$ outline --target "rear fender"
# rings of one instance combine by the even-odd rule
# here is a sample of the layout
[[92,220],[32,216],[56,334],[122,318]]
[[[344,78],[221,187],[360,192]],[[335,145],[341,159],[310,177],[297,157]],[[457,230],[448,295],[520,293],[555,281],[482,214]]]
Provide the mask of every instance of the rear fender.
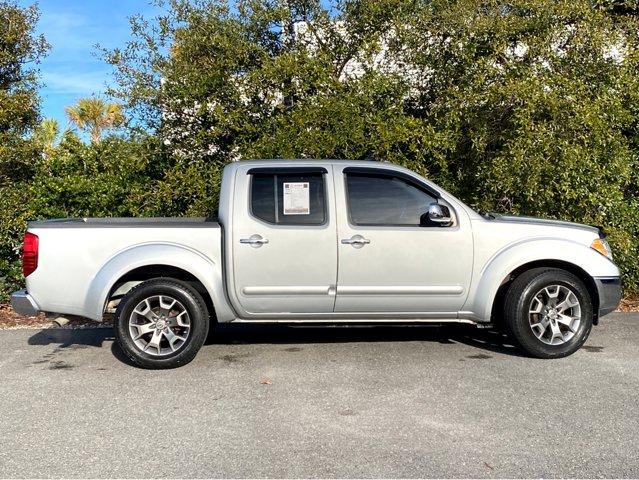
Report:
[[90,319],[101,321],[108,297],[115,283],[123,276],[136,268],[153,265],[164,265],[182,269],[196,277],[202,284],[210,295],[219,321],[225,321],[235,317],[226,300],[221,267],[200,252],[181,245],[166,243],[146,243],[121,251],[107,261],[100,269],[90,285],[84,307]]

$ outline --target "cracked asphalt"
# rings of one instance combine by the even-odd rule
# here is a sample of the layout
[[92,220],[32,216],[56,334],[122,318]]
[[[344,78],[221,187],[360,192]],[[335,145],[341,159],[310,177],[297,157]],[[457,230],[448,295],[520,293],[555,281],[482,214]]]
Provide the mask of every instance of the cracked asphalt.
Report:
[[0,331],[0,477],[537,477],[639,477],[639,314],[614,314],[604,318],[583,349],[569,358],[548,361],[524,357],[495,333],[464,327],[301,327],[234,325],[221,326],[190,365],[171,371],[146,371],[128,365],[113,342],[113,331],[107,328]]

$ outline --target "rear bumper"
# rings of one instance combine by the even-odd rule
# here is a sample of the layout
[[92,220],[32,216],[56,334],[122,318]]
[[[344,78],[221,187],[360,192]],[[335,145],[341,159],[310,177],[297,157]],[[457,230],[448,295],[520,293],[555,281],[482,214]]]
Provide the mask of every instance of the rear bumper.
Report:
[[612,312],[618,307],[621,299],[621,286],[620,277],[595,277],[594,280],[598,291],[599,303],[598,318]]
[[22,315],[29,316],[37,316],[40,310],[38,306],[32,297],[28,294],[26,290],[15,291],[11,296],[11,304],[14,310],[18,313]]

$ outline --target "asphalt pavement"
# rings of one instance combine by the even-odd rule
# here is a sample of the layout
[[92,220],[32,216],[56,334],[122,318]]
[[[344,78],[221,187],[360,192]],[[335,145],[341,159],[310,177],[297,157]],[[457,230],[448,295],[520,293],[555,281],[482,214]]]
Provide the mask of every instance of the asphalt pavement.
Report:
[[539,360],[525,357],[495,333],[467,327],[301,327],[234,325],[222,326],[190,365],[171,371],[147,371],[130,366],[113,343],[113,331],[107,328],[0,331],[0,477],[521,477],[639,477],[639,314],[614,314],[604,318],[582,350],[563,360]]

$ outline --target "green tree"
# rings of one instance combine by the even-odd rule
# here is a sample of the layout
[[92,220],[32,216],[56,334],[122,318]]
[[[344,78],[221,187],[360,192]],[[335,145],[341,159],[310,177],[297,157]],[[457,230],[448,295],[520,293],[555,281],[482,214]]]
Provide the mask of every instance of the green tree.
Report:
[[0,197],[1,201],[0,216],[0,300],[6,298],[5,294],[17,285],[20,277],[19,264],[16,260],[19,252],[20,239],[23,233],[24,221],[20,214],[26,201],[24,186],[33,174],[34,166],[40,159],[40,153],[37,144],[28,136],[39,123],[39,99],[37,93],[37,73],[36,66],[48,49],[48,45],[43,37],[35,34],[35,27],[39,17],[38,9],[34,6],[24,8],[11,1],[0,0]]
[[116,103],[110,103],[96,97],[78,99],[76,106],[70,106],[65,109],[70,122],[79,129],[89,133],[92,142],[100,142],[104,131],[119,127],[126,121],[120,105]]
[[13,180],[28,178],[30,171],[30,166],[38,155],[37,149],[27,136],[39,122],[39,99],[37,93],[37,71],[35,67],[46,52],[49,47],[43,36],[35,35],[35,27],[39,17],[39,13],[36,6],[20,7],[14,1],[0,0],[0,185]]

